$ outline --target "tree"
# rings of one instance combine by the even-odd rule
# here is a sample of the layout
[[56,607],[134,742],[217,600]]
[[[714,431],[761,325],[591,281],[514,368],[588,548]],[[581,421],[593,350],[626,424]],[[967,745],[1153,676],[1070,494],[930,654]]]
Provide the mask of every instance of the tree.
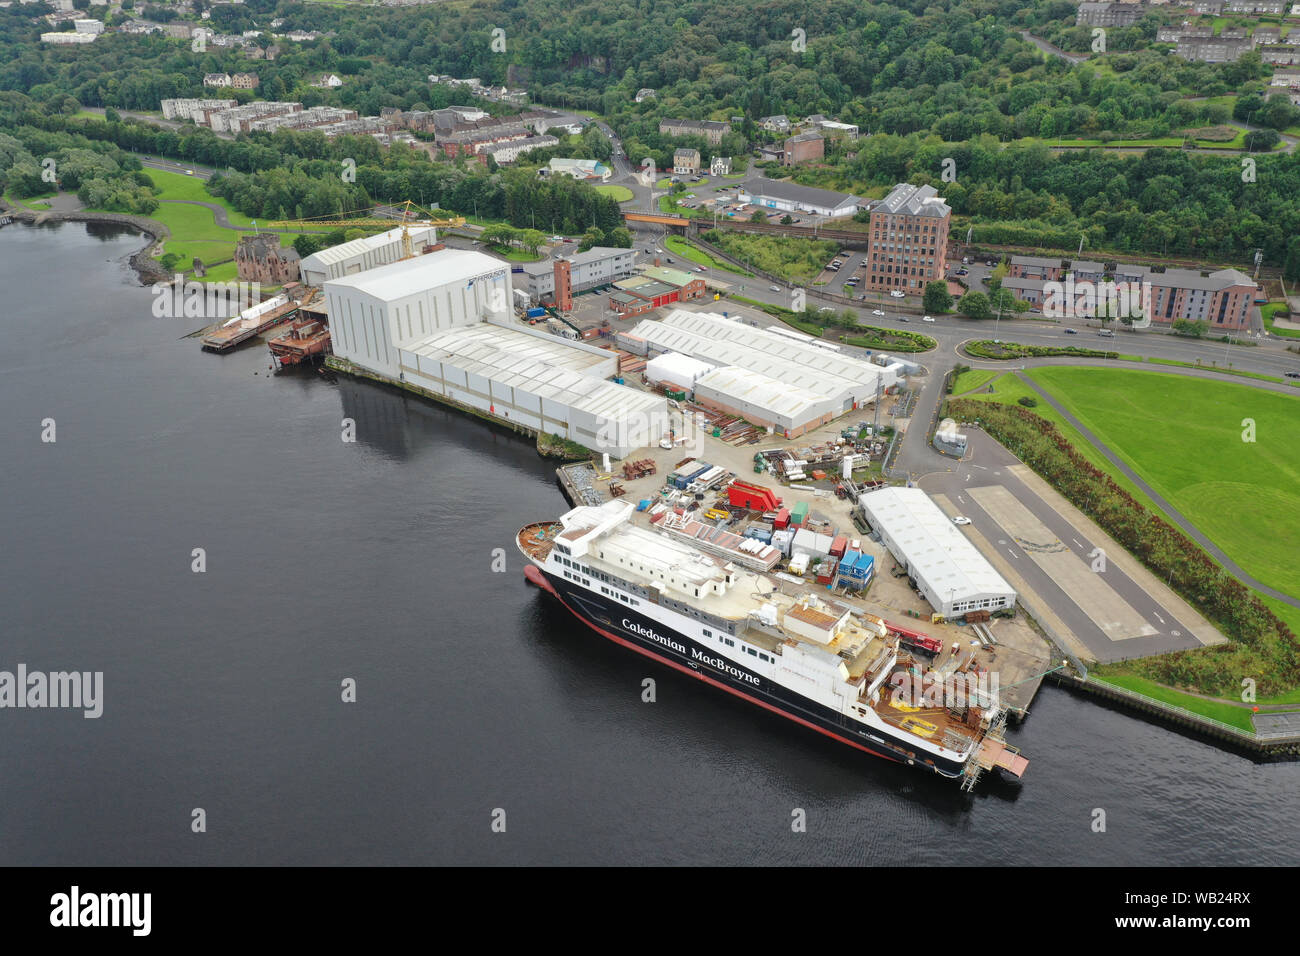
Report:
[[1172,330],[1177,334],[1197,338],[1202,338],[1207,332],[1209,328],[1209,323],[1205,320],[1176,319],[1172,324]]
[[762,210],[756,210],[750,217],[750,222],[757,223],[767,223],[767,216]]
[[972,291],[963,295],[957,303],[957,310],[963,315],[972,319],[987,319],[993,317],[993,314],[988,296],[982,292]]
[[538,249],[546,239],[545,235],[540,230],[532,229],[526,229],[521,231],[519,236],[519,240],[524,249],[530,253],[536,254]]
[[626,227],[620,226],[608,232],[606,237],[605,244],[611,247],[620,248],[632,248],[633,238],[631,233]]
[[953,305],[953,298],[947,287],[947,282],[940,280],[936,280],[926,284],[923,299],[923,307],[927,313],[941,313],[949,311]]
[[585,231],[578,247],[578,252],[585,252],[595,246],[605,245],[605,235],[604,231],[597,227],[593,226]]
[[785,225],[789,225],[793,223],[793,218],[788,214],[784,214],[780,220],[780,224]]

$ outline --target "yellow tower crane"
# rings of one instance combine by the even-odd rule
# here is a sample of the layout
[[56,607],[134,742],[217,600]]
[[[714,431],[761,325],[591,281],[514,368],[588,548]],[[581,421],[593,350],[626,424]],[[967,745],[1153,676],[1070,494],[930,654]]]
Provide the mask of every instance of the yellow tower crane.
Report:
[[400,223],[402,231],[403,258],[411,258],[414,254],[409,230],[411,226],[422,227],[457,228],[465,225],[466,220],[462,217],[437,218],[408,199],[392,208],[402,210],[397,218],[374,216],[353,218],[325,217],[269,222],[268,226],[286,228],[301,231],[315,227],[337,227],[341,228],[379,226],[394,227]]

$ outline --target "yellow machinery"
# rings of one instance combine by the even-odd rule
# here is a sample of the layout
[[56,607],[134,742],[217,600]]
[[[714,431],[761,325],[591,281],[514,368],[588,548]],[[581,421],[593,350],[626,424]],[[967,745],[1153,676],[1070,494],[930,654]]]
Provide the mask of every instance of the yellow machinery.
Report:
[[341,228],[379,226],[393,228],[400,223],[402,230],[403,258],[414,256],[409,230],[411,226],[424,227],[457,228],[465,225],[466,221],[463,217],[436,218],[408,199],[394,207],[402,210],[400,216],[395,218],[373,216],[369,217],[347,218],[326,217],[270,222],[269,226],[286,228],[301,231],[315,227],[337,227]]

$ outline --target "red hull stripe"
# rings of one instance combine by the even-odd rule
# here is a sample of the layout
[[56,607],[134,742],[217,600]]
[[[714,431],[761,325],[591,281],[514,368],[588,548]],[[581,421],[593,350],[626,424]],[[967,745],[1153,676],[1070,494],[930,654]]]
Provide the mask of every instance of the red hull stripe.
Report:
[[[536,571],[545,583],[540,585],[555,596],[574,616],[600,634],[614,642],[716,687],[772,712],[825,735],[836,741],[855,748],[874,756],[894,762],[903,762],[898,759],[879,753],[856,742],[835,734],[813,723],[793,715],[761,700],[755,698],[679,663],[666,659],[599,627],[568,605],[541,572]],[[534,566],[530,565],[525,570],[525,576],[531,581],[538,583],[527,571],[534,570]]]

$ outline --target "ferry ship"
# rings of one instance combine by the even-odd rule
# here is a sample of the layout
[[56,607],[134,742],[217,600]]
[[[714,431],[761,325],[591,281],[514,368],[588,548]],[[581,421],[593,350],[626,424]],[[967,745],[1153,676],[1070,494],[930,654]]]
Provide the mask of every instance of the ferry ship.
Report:
[[615,500],[599,506],[578,506],[554,521],[533,523],[519,530],[516,543],[527,559],[524,576],[604,637],[865,753],[932,771],[971,790],[982,772],[997,768],[1019,778],[1029,762],[1002,738],[1007,712],[994,695],[974,695],[959,706],[912,706],[893,691],[904,682],[896,675],[920,675],[926,664],[911,654],[882,619],[842,601],[821,597],[804,585],[745,566],[714,549],[634,523],[632,503]]

